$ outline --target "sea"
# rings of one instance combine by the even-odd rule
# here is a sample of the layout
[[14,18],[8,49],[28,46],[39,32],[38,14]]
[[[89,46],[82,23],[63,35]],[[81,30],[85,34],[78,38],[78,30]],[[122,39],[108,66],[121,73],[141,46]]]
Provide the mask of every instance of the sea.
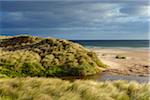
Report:
[[78,43],[88,48],[138,48],[145,49],[149,49],[150,43],[150,41],[148,40],[69,40],[74,42],[77,43]]

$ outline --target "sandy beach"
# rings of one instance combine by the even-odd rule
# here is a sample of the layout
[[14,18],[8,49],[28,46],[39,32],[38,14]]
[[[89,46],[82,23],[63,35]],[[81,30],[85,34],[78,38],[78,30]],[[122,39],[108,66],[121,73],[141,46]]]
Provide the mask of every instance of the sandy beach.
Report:
[[[104,63],[110,67],[108,68],[103,72],[105,72],[113,74],[131,75],[144,76],[148,76],[150,74],[150,70],[149,55],[149,50],[147,49],[117,49],[119,48],[113,49],[105,49],[97,48],[93,48],[89,50],[96,52],[98,56],[101,60]],[[125,58],[116,58],[117,55],[118,57],[118,55],[123,57]]]

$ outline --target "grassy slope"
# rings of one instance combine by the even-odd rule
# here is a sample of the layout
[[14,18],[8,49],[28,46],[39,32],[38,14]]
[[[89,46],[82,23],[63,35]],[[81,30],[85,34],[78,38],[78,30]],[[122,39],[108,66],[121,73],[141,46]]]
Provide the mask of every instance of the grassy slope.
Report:
[[150,94],[149,88],[150,90],[150,84],[140,84],[133,82],[127,83],[129,82],[124,81],[104,82],[96,82],[88,80],[84,81],[79,80],[72,82],[62,80],[58,79],[49,78],[18,78],[16,79],[0,79],[0,100],[149,100],[150,98]]
[[[93,74],[97,72],[101,69],[107,67],[96,57],[95,53],[89,52],[81,46],[65,40],[53,39],[54,38],[46,39],[38,38],[36,37],[21,36],[17,37],[0,37],[0,77],[37,76],[65,75],[86,75]],[[150,98],[150,84],[139,84],[135,82],[118,81],[110,82],[96,82],[88,80],[84,81],[78,80],[73,82],[65,81],[60,79],[48,78],[0,78],[0,100],[149,100]]]
[[80,45],[66,40],[51,38],[43,38],[28,36],[19,36],[15,37],[4,37],[0,39],[0,77],[8,76],[9,77],[13,77],[20,76],[18,77],[27,76],[53,76],[74,75],[89,75],[94,74],[100,71],[104,68],[106,67],[97,57],[95,53],[87,51],[85,48]]

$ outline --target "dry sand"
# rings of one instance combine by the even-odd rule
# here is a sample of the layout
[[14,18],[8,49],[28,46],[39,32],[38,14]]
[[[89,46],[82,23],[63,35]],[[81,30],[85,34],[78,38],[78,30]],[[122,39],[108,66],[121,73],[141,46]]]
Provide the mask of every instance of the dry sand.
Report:
[[[109,66],[111,66],[104,71],[112,74],[117,74],[130,75],[147,76],[150,74],[150,67],[149,50],[147,49],[105,49],[93,48],[89,50],[96,52],[98,56],[101,60],[104,63]],[[122,56],[126,58],[124,59],[117,59],[116,57],[117,55],[121,55]]]

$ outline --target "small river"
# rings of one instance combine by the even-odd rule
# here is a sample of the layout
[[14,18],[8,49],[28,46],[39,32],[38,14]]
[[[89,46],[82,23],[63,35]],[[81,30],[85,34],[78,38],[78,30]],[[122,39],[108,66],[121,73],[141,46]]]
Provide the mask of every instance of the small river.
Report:
[[134,81],[141,83],[148,83],[149,81],[149,79],[150,77],[146,76],[148,77],[141,76],[137,76],[129,75],[131,76],[123,75],[117,75],[109,74],[105,72],[102,73],[101,73],[91,76],[74,76],[64,77],[61,79],[73,81],[77,79],[87,80],[102,81],[110,81],[119,80]]

